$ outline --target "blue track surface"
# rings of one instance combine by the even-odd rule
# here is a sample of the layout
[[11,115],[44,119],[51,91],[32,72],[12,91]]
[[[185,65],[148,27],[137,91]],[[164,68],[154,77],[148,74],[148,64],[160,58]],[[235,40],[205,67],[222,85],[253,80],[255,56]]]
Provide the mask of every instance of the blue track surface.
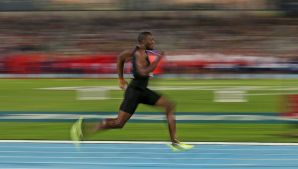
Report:
[[298,169],[298,146],[291,146],[237,145],[198,145],[192,150],[185,152],[174,153],[165,144],[82,144],[80,150],[77,150],[73,144],[61,143],[22,143],[0,142],[0,168],[4,169],[91,169],[144,169],[155,168],[160,169],[164,168],[171,169],[194,168],[219,169],[292,169]]

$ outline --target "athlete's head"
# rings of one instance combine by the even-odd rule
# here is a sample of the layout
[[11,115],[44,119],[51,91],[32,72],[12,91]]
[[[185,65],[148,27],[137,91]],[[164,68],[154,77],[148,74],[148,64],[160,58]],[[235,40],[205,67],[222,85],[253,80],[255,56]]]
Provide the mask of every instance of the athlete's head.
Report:
[[138,37],[138,41],[140,45],[144,45],[144,46],[147,50],[151,50],[154,49],[155,41],[151,32],[141,32]]

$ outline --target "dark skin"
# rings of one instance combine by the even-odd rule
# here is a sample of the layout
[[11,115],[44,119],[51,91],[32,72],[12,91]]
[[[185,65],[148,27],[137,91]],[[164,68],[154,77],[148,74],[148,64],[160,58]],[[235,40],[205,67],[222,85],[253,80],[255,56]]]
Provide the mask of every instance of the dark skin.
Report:
[[[137,69],[141,75],[149,75],[157,66],[160,61],[164,56],[163,51],[149,66],[146,59],[147,59],[146,49],[154,49],[155,41],[152,35],[147,35],[143,40],[143,41],[138,44],[139,49],[135,53],[136,59]],[[166,114],[168,125],[171,142],[174,143],[178,142],[176,138],[176,125],[174,112],[175,110],[175,104],[167,99],[166,97],[163,96],[156,102],[155,107],[159,107],[164,109]],[[117,118],[106,119],[96,125],[92,132],[95,132],[110,129],[122,128],[125,124],[131,117],[132,115],[126,112],[119,110]],[[118,56],[117,65],[119,80],[119,87],[123,90],[125,90],[128,82],[124,80],[123,73],[124,63],[132,59],[132,50],[125,50]]]

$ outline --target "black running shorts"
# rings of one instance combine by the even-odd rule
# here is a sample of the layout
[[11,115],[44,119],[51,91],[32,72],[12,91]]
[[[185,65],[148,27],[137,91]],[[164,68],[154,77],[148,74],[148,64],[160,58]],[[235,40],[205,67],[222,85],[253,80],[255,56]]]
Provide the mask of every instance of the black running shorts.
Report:
[[150,105],[155,105],[161,96],[161,95],[147,88],[140,88],[129,85],[126,90],[124,95],[124,99],[120,107],[120,110],[126,112],[130,114],[133,114],[135,111],[139,103]]

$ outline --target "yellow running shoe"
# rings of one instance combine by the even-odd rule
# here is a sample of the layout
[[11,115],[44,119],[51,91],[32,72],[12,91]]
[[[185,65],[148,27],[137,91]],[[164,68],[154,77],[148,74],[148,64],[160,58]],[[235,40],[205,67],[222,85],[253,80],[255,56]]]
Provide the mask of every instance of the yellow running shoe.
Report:
[[195,146],[186,144],[184,143],[178,142],[176,143],[168,144],[168,145],[172,150],[173,152],[177,152],[189,150],[193,148]]
[[184,149],[184,150],[188,150],[193,148],[195,146],[187,144],[179,142],[178,145]]
[[80,117],[72,126],[70,132],[71,139],[72,139],[78,148],[79,148],[79,146],[80,142],[83,137],[82,126],[83,117]]

